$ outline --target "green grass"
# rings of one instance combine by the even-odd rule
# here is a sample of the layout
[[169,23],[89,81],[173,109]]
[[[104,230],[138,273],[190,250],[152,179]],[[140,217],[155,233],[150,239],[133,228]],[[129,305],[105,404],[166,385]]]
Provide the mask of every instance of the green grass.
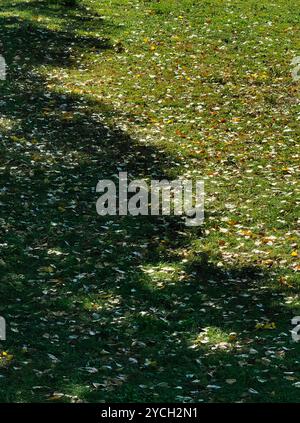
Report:
[[[107,402],[299,402],[300,348],[291,338],[291,318],[299,314],[299,146],[299,83],[292,81],[290,61],[300,53],[299,18],[294,1],[179,1],[87,1],[69,8],[56,1],[1,1],[0,36],[8,66],[8,79],[0,82],[0,216],[1,230],[0,253],[0,313],[8,323],[7,341],[1,342],[0,395],[1,402]],[[111,178],[121,170],[127,170],[132,178],[173,178],[181,175],[206,180],[206,220],[202,227],[189,229],[176,217],[99,217],[95,210],[97,180]]]

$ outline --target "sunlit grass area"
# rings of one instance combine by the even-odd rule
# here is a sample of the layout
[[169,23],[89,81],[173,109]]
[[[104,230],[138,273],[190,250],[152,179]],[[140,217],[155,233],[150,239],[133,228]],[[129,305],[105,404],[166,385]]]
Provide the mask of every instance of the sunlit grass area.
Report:
[[[0,341],[0,401],[11,402],[299,402],[300,347],[291,337],[291,318],[300,314],[299,291],[299,82],[292,79],[292,59],[300,54],[299,14],[291,1],[194,0],[170,1],[82,0],[74,7],[68,7],[58,0],[0,1],[0,46],[7,63],[7,79],[0,82],[0,295],[0,313],[7,321],[7,341]],[[127,171],[130,179],[173,179],[179,177],[205,180],[205,220],[203,226],[188,228],[178,216],[97,216],[95,188],[99,179],[115,179],[119,171]]]

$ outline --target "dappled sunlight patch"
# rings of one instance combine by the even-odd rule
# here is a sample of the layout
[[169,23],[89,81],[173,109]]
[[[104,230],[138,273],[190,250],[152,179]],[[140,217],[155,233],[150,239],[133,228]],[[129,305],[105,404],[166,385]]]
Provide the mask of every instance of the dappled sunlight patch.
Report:
[[11,363],[13,359],[14,358],[12,354],[11,354],[7,351],[1,351],[0,354],[0,369],[3,368],[7,368]]
[[225,351],[229,351],[233,349],[236,345],[235,344],[237,340],[237,334],[233,332],[231,333],[226,332],[218,327],[210,326],[212,327],[207,327],[202,330],[195,338],[191,340],[190,348],[195,350],[200,349],[208,349],[212,351],[218,350]]
[[89,389],[89,387],[85,385],[73,383],[73,384],[69,383],[66,381],[64,385],[64,388],[63,392],[59,391],[55,391],[48,394],[47,397],[47,401],[52,402],[64,402],[79,403],[83,402],[82,398],[84,398],[87,393]]
[[174,286],[179,282],[183,282],[187,277],[187,273],[183,270],[181,265],[168,263],[163,263],[158,266],[143,266],[141,267],[149,282],[152,286],[158,289],[162,289],[166,286]]
[[122,297],[112,292],[104,292],[94,295],[93,297],[85,298],[83,304],[83,308],[86,310],[95,312],[99,312],[103,310],[111,310],[121,305],[122,303]]
[[16,120],[14,119],[9,118],[5,117],[1,116],[3,117],[0,117],[0,126],[1,132],[4,131],[11,131],[17,124]]
[[291,294],[285,297],[284,300],[285,303],[287,308],[291,310],[296,314],[300,314],[300,295],[296,293],[292,295]]

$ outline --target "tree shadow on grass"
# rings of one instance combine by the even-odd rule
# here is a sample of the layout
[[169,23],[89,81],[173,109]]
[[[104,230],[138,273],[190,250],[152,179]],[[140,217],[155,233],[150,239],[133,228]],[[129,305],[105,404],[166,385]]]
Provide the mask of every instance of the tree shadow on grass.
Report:
[[[99,54],[104,50],[112,48],[109,37],[96,37],[92,35],[79,35],[64,28],[60,30],[51,30],[36,23],[26,19],[13,16],[1,21],[1,40],[3,44],[3,52],[9,65],[10,77],[11,80],[22,79],[27,70],[32,70],[35,65],[52,66],[58,66],[61,68],[78,67],[78,55],[91,51]],[[18,72],[22,66],[22,75]],[[24,62],[20,65],[20,60]]]
[[[69,43],[69,36],[30,24],[31,34],[21,31],[15,42],[20,51],[32,58],[25,67],[15,68],[15,78],[6,82],[1,100],[3,123],[1,146],[1,263],[1,313],[8,321],[8,337],[4,347],[14,355],[14,361],[0,371],[1,400],[5,402],[20,401],[162,401],[292,401],[297,399],[290,381],[284,378],[284,372],[299,371],[295,346],[287,340],[291,312],[283,303],[282,294],[270,289],[268,272],[259,268],[219,268],[213,259],[203,253],[188,255],[192,239],[204,237],[201,228],[187,229],[179,219],[170,217],[101,217],[96,215],[94,190],[98,179],[115,177],[119,170],[125,170],[134,178],[173,177],[172,160],[154,147],[141,145],[128,135],[108,123],[111,115],[118,116],[118,112],[107,105],[84,96],[47,88],[44,78],[31,72],[33,67],[51,62],[59,66],[73,66],[72,61],[60,54]],[[2,18],[2,28],[8,39],[15,30],[16,18]],[[52,48],[32,54],[32,48],[39,38]],[[276,321],[277,329],[256,329],[256,323]],[[71,36],[76,50],[88,48],[85,40]]]

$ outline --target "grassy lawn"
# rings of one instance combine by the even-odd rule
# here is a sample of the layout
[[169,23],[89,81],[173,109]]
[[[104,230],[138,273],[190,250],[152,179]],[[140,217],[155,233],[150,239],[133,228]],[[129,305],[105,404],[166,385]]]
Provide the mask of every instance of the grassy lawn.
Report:
[[[300,402],[300,344],[291,340],[291,317],[300,315],[299,274],[299,122],[300,82],[292,81],[291,60],[300,54],[300,13],[291,0],[180,0],[82,0],[78,8],[69,8],[56,1],[0,0],[0,40],[8,68],[7,81],[0,81],[0,314],[7,320],[7,340],[0,343],[0,402]],[[173,179],[180,176],[206,181],[205,223],[201,226],[189,229],[179,217],[97,216],[95,187],[99,179],[114,179],[120,170],[127,171],[132,179]]]

